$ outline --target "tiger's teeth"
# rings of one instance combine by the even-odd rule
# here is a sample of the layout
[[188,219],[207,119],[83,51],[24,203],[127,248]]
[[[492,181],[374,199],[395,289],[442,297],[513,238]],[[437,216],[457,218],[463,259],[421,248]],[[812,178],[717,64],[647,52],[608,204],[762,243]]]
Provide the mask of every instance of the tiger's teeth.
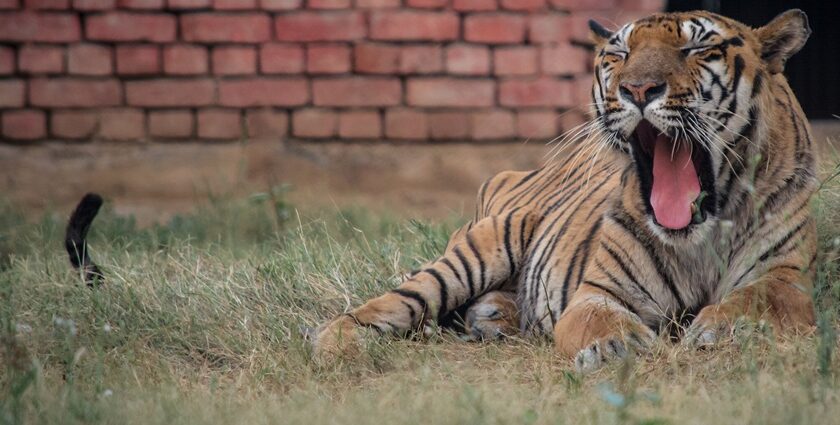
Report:
[[698,208],[697,207],[696,201],[691,203],[691,214],[694,215],[697,211]]

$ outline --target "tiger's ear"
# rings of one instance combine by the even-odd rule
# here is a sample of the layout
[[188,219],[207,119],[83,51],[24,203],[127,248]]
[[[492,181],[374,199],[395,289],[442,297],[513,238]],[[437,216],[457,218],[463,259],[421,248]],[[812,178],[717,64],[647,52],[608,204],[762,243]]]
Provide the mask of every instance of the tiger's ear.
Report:
[[590,40],[596,44],[600,44],[604,42],[612,36],[612,32],[611,32],[594,20],[590,19],[588,23],[590,30]]
[[811,32],[805,12],[798,9],[791,9],[779,15],[766,25],[757,29],[756,33],[761,44],[761,59],[766,62],[771,73],[782,73],[786,61],[803,47]]

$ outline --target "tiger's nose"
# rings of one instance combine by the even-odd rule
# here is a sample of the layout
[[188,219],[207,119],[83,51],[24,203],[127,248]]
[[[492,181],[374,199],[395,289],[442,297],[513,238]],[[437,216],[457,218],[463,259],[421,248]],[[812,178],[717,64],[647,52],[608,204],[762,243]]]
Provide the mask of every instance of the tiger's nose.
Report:
[[619,91],[624,98],[631,102],[642,110],[652,101],[664,95],[666,88],[666,83],[662,81],[650,81],[639,84],[626,82],[620,85]]

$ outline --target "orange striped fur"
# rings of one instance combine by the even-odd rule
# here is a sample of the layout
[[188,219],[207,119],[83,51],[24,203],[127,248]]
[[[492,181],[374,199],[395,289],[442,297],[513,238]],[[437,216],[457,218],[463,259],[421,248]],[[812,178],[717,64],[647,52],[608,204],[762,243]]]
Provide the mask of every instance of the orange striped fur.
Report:
[[[816,246],[809,202],[818,185],[809,125],[782,73],[785,60],[801,48],[810,32],[803,12],[789,11],[758,30],[710,12],[656,14],[611,32],[592,23],[595,51],[592,120],[564,142],[567,155],[531,172],[502,172],[485,183],[479,192],[475,219],[453,234],[442,256],[407,277],[399,287],[319,327],[314,342],[317,354],[342,354],[358,350],[358,328],[367,326],[383,334],[405,334],[464,310],[465,330],[477,338],[495,338],[512,333],[553,336],[559,354],[575,358],[580,369],[591,369],[612,358],[645,349],[657,334],[688,326],[684,339],[697,344],[713,343],[727,335],[736,319],[765,320],[781,330],[804,330],[814,323],[811,292]],[[646,137],[639,132],[644,120],[675,146],[687,142],[703,196],[693,200],[691,224],[676,229],[659,226],[651,202],[653,154],[645,151]]]

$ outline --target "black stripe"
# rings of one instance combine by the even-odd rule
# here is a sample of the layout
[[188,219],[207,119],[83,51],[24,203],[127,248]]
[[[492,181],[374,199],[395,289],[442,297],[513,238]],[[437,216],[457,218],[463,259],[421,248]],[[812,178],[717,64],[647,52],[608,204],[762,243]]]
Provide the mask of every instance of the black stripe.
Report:
[[459,247],[456,247],[452,250],[460,262],[466,274],[469,292],[469,299],[473,299],[476,293],[474,280],[471,267],[469,267],[466,259]]
[[583,276],[584,270],[587,264],[591,245],[594,237],[601,227],[603,219],[599,218],[592,227],[588,233],[586,238],[580,244],[576,250],[570,263],[567,269],[567,273],[562,286],[561,301],[561,311],[564,311],[567,305],[567,295],[569,291],[569,287],[571,282],[571,277],[578,254],[582,252],[582,256],[579,267],[579,271],[575,286],[575,290],[579,286]]
[[675,285],[671,276],[667,273],[666,266],[656,254],[655,249],[650,242],[627,216],[624,212],[616,213],[611,214],[611,218],[627,232],[631,236],[636,240],[647,253],[649,258],[653,261],[655,269],[660,279],[669,290],[677,302],[679,311],[685,310],[686,305]]
[[797,233],[807,224],[808,220],[806,219],[788,233],[780,240],[759,257],[759,260],[752,264],[736,281],[733,287],[738,288],[745,277],[751,273],[759,263],[766,261],[769,257],[775,253],[778,255],[777,251],[782,247]]
[[619,266],[622,271],[634,285],[640,289],[644,294],[658,305],[660,304],[657,301],[643,285],[641,285],[636,277],[632,272],[624,261],[620,257],[618,253],[617,253],[602,241],[601,240],[601,245]]
[[408,309],[412,326],[414,326],[416,317],[416,312],[413,306],[405,301],[401,301],[402,304]]
[[486,272],[485,268],[486,266],[484,261],[479,252],[471,235],[467,234],[466,238],[468,246],[477,260],[479,264],[480,275],[479,286],[480,290],[483,291],[485,287],[485,274]]
[[445,258],[441,258],[440,262],[447,266],[452,272],[456,277],[459,282],[463,284],[464,280],[461,274],[460,273],[454,266],[449,259],[444,257]]
[[509,264],[509,273],[512,278],[515,274],[516,270],[516,266],[512,250],[511,241],[511,222],[516,210],[513,210],[506,218],[504,224],[504,247],[508,258]]
[[588,280],[586,280],[582,283],[592,286],[601,290],[608,294],[617,301],[624,307],[631,312],[637,316],[641,317],[636,309],[631,305],[621,298],[613,291],[604,285]]
[[427,308],[427,303],[421,294],[415,291],[401,288],[397,288],[390,291],[396,294],[413,300],[419,304],[424,315]]
[[793,229],[789,232],[780,240],[775,244],[766,252],[759,257],[759,261],[765,261],[771,255],[776,251],[782,247],[796,234],[808,223],[808,219],[806,218]]
[[429,268],[422,270],[432,276],[437,282],[439,287],[439,292],[440,302],[439,311],[437,316],[437,320],[441,320],[441,319],[445,314],[448,310],[448,290],[444,279],[434,268]]

